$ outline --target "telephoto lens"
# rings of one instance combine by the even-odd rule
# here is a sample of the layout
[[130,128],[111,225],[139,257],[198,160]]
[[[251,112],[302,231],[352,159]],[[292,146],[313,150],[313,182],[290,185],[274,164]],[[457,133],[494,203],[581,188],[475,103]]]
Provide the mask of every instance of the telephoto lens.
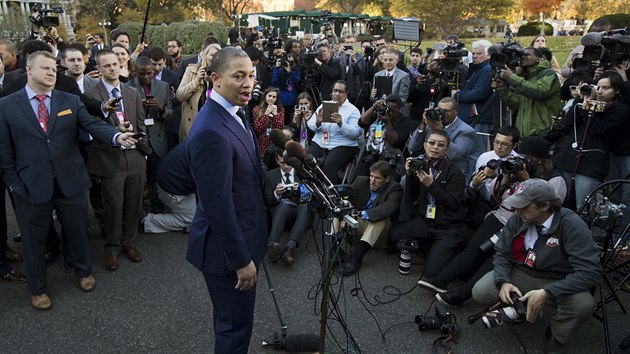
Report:
[[406,250],[402,250],[400,256],[399,263],[399,267],[398,269],[400,274],[404,275],[408,275],[410,273],[411,263],[411,256],[410,252]]

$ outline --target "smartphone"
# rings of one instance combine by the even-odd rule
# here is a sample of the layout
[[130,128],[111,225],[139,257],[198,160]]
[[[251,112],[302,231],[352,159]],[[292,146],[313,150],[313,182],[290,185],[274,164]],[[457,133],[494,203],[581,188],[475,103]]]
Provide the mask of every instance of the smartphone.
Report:
[[146,133],[142,131],[132,135],[132,138],[137,139],[141,139],[145,137],[146,135]]
[[114,104],[118,104],[123,98],[121,95],[120,97],[116,98],[111,102]]
[[304,112],[308,111],[308,109],[309,107],[304,105],[300,105],[299,108],[300,111]]
[[146,100],[153,100],[154,98],[155,97],[151,95],[147,95],[146,98]]

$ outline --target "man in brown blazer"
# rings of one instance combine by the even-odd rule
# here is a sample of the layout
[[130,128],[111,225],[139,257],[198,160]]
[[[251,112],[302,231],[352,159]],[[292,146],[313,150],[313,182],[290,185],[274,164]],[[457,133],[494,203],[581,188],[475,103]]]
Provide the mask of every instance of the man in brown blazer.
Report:
[[[89,147],[88,171],[92,175],[100,178],[101,191],[104,211],[105,258],[105,266],[112,271],[119,267],[118,256],[121,251],[133,262],[141,262],[141,255],[133,243],[136,236],[146,178],[146,156],[151,153],[151,148],[143,141],[139,141],[132,149],[112,149],[94,140]],[[114,113],[110,113],[105,121],[123,132],[145,133],[146,129],[144,124],[145,114],[140,97],[136,90],[121,84],[119,80],[119,67],[116,55],[110,50],[106,49],[99,52],[96,57],[97,67],[102,77],[98,83],[85,92],[87,96],[106,100],[112,97],[122,97],[120,110]]]

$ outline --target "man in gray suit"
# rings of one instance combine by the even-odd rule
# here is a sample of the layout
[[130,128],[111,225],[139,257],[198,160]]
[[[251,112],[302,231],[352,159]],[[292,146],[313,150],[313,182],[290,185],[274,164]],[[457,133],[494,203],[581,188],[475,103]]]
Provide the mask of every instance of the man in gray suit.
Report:
[[173,99],[168,83],[154,78],[153,65],[150,58],[145,56],[140,56],[136,62],[136,77],[126,84],[135,89],[136,89],[142,101],[146,115],[144,122],[147,129],[148,141],[153,153],[148,156],[147,163],[147,179],[150,190],[150,199],[149,212],[154,213],[163,213],[163,205],[158,196],[157,192],[156,175],[162,158],[164,158],[168,151],[168,143],[167,134],[165,128],[165,123],[173,117],[174,113],[172,106]]
[[[382,57],[383,61],[384,69],[376,73],[373,83],[373,88],[371,94],[371,98],[373,102],[379,99],[385,94],[387,95],[392,94],[397,95],[401,98],[403,102],[406,102],[409,92],[410,79],[409,74],[397,67],[398,60],[398,52],[393,49],[386,49]],[[392,83],[391,92],[378,92],[376,84],[377,77],[389,77],[392,76]]]

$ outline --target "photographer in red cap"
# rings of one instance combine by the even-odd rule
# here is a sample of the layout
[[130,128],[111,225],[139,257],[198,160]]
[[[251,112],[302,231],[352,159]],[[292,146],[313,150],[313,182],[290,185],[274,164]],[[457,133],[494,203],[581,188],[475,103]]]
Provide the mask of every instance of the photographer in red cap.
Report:
[[511,305],[510,293],[515,292],[520,296],[519,301],[527,302],[527,321],[533,322],[542,315],[545,304],[549,301],[557,308],[546,334],[545,351],[562,351],[574,329],[590,317],[593,307],[593,297],[588,290],[600,284],[602,273],[599,258],[599,252],[592,238],[590,230],[578,215],[566,208],[562,208],[554,190],[548,182],[540,179],[529,179],[520,184],[515,193],[503,202],[515,209],[516,213],[507,222],[495,247],[494,270],[488,273],[477,282],[473,289],[473,298],[480,304],[493,304],[500,300]]

